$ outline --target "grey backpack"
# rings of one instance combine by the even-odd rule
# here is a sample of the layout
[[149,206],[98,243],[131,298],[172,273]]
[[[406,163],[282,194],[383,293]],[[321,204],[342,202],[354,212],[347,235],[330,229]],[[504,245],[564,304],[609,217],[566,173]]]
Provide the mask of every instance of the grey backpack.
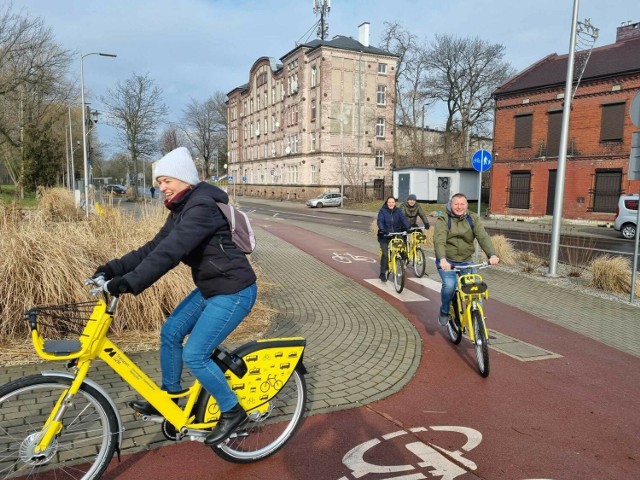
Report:
[[250,223],[248,216],[243,212],[228,204],[220,202],[216,202],[220,210],[227,220],[231,233],[233,241],[243,253],[248,254],[252,253],[255,249],[256,245],[255,235]]

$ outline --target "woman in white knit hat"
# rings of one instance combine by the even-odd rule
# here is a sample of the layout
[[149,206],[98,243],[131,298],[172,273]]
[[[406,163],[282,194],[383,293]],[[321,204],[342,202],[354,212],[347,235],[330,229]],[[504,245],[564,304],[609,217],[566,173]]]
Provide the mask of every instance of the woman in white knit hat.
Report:
[[[228,203],[228,196],[222,189],[199,180],[196,168],[188,149],[181,147],[170,152],[157,162],[154,174],[160,190],[165,196],[164,204],[170,211],[167,221],[154,238],[138,249],[97,268],[96,275],[103,275],[108,281],[105,287],[113,296],[128,293],[139,294],[182,261],[191,267],[195,288],[176,308],[164,324],[161,331],[160,361],[162,372],[162,388],[171,393],[182,393],[181,378],[183,361],[207,391],[215,397],[222,413],[219,422],[205,440],[206,445],[217,445],[249,418],[238,402],[236,394],[230,389],[221,370],[211,358],[211,353],[238,325],[252,309],[257,295],[256,276],[244,253],[233,243],[228,223],[215,202]],[[157,410],[146,401],[135,401],[130,404],[135,410],[148,415],[158,415]],[[188,335],[188,341],[183,345],[184,338]]]

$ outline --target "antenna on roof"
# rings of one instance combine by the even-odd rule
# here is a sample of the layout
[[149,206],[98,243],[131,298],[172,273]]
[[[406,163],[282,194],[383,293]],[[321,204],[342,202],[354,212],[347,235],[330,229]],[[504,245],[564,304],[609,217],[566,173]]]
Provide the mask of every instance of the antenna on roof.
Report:
[[331,0],[313,0],[313,10],[315,15],[320,15],[320,20],[318,26],[317,34],[320,39],[325,40],[328,34],[328,24],[326,18],[331,8]]

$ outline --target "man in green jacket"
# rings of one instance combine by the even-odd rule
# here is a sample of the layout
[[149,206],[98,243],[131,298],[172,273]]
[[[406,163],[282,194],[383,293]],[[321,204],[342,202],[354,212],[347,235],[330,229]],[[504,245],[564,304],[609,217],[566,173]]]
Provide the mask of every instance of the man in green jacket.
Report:
[[457,193],[452,197],[447,206],[447,215],[438,217],[436,222],[433,239],[436,258],[436,265],[442,280],[441,295],[441,304],[438,321],[443,327],[448,323],[450,307],[454,294],[457,282],[457,273],[451,269],[469,264],[475,251],[473,239],[477,239],[480,246],[486,254],[491,265],[495,265],[500,262],[490,237],[485,230],[478,215],[468,212],[468,201],[465,195],[461,193]]
[[407,198],[405,202],[400,207],[403,212],[405,216],[409,221],[410,226],[417,226],[417,222],[418,216],[423,222],[424,228],[429,230],[430,226],[427,216],[422,209],[420,204],[417,202],[417,198],[415,194],[410,194]]

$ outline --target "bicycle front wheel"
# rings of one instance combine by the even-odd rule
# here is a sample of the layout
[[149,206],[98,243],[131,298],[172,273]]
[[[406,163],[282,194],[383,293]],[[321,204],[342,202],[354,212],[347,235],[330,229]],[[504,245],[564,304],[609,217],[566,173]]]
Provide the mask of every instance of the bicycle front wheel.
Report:
[[394,261],[393,276],[394,286],[397,293],[401,293],[403,291],[405,282],[405,264],[403,259],[401,255],[397,255]]
[[62,420],[62,429],[44,452],[36,453],[34,449],[40,437],[40,433],[55,405],[71,384],[71,379],[60,376],[33,375],[8,383],[0,388],[0,479],[97,479],[104,473],[115,451],[118,434],[118,423],[116,414],[102,394],[85,383],[66,408]]
[[450,339],[456,345],[460,343],[462,338],[462,330],[460,322],[460,313],[458,308],[458,304],[457,297],[458,293],[457,293],[453,300],[450,309],[450,315],[449,320],[447,324],[447,328]]
[[472,311],[472,317],[475,340],[474,347],[479,371],[482,377],[487,377],[489,374],[489,357],[488,340],[486,333],[484,320],[479,311]]
[[222,444],[212,447],[215,453],[225,460],[235,463],[249,463],[263,459],[275,453],[283,447],[293,434],[303,418],[307,398],[306,384],[303,373],[303,368],[299,364],[287,382],[268,403],[268,407],[263,411],[248,412],[249,416],[249,421]]
[[413,263],[414,270],[417,277],[420,278],[425,274],[426,266],[426,260],[424,252],[421,248],[416,248]]

